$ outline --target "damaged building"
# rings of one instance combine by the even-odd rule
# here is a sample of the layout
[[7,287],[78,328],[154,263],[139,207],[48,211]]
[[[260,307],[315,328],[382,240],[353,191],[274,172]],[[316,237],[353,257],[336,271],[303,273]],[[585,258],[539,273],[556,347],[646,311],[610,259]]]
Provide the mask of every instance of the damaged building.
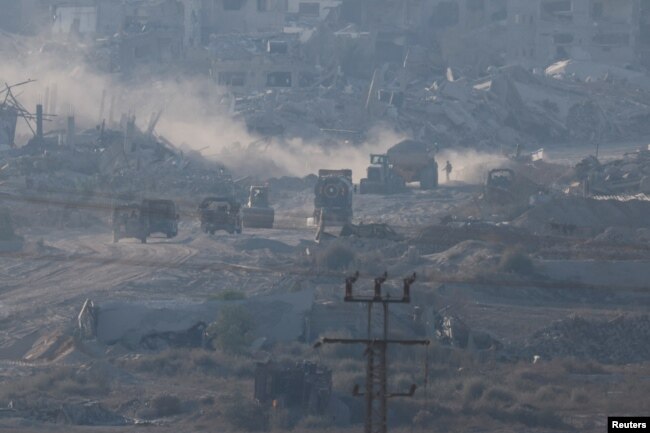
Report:
[[550,0],[524,1],[510,0],[508,4],[508,49],[507,56],[509,61],[532,67],[543,66],[558,60],[571,59],[587,60],[618,65],[632,63],[636,57],[636,48],[639,36],[639,13],[641,4],[640,0],[622,0],[612,1],[590,0]]
[[238,37],[213,35],[209,49],[214,57],[211,68],[212,75],[217,84],[228,88],[237,93],[248,91],[258,91],[266,89],[287,89],[299,87],[304,87],[313,83],[317,72],[313,65],[309,65],[304,59],[301,50],[301,45],[296,35],[277,34],[264,37]]

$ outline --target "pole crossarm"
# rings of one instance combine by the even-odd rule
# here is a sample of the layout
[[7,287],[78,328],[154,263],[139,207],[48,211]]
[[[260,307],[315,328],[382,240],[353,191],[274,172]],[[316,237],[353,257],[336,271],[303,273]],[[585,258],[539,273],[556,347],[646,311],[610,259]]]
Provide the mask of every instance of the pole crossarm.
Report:
[[419,340],[383,339],[363,339],[361,338],[357,339],[353,338],[349,339],[343,338],[321,338],[314,346],[314,348],[318,348],[324,344],[355,344],[378,345],[394,344],[403,345],[429,345],[431,340]]
[[[365,400],[365,412],[364,433],[387,433],[387,417],[388,413],[387,400],[394,397],[413,397],[417,387],[414,383],[407,392],[395,393],[388,392],[387,379],[388,369],[387,352],[389,345],[415,346],[417,345],[426,346],[430,345],[430,340],[416,340],[394,339],[388,338],[389,332],[389,304],[397,303],[406,304],[411,302],[410,289],[416,278],[415,273],[408,277],[403,279],[403,292],[401,298],[393,297],[388,293],[382,295],[382,285],[388,279],[387,272],[374,279],[374,296],[357,296],[353,294],[354,285],[358,279],[359,271],[345,280],[345,302],[366,303],[368,308],[367,331],[367,338],[330,338],[324,337],[314,344],[314,348],[319,348],[325,344],[361,344],[367,346],[364,355],[366,359],[366,377],[364,393],[360,391],[360,385],[355,385],[352,392],[354,396],[363,396]],[[382,304],[383,322],[382,338],[373,338],[372,313],[374,304]]]

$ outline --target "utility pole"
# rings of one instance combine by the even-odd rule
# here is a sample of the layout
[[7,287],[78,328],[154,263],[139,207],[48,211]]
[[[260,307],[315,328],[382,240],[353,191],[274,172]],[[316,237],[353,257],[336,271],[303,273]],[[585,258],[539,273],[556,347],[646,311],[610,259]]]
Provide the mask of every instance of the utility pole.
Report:
[[[387,272],[374,280],[374,296],[353,296],[353,286],[360,274],[356,272],[353,276],[346,278],[344,302],[367,303],[367,338],[361,339],[322,338],[314,347],[316,348],[323,344],[366,344],[366,378],[364,392],[359,392],[359,385],[354,385],[353,396],[363,396],[365,400],[365,418],[364,433],[387,433],[387,406],[388,398],[397,397],[412,397],[416,389],[416,385],[414,383],[407,392],[397,393],[389,393],[387,387],[387,376],[388,372],[387,351],[389,345],[428,345],[430,340],[411,340],[389,339],[389,315],[388,306],[392,303],[410,304],[410,287],[417,277],[415,273],[403,280],[403,293],[401,298],[393,298],[388,294],[382,294],[381,286],[387,280]],[[373,338],[372,327],[372,312],[374,304],[381,304],[383,315],[383,330],[381,338]]]

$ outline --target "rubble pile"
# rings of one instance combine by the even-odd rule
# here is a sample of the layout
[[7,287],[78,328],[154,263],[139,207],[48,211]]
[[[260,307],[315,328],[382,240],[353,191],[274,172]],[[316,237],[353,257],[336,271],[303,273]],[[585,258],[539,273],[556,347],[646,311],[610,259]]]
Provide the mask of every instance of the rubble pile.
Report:
[[472,247],[483,247],[485,243],[517,244],[521,243],[533,248],[540,248],[540,239],[525,230],[516,227],[506,226],[499,226],[485,222],[468,220],[449,224],[432,225],[422,229],[412,242],[426,254],[438,253],[449,250],[457,246],[460,248],[459,252]]
[[48,134],[41,138],[35,137],[24,147],[0,150],[0,176],[3,181],[2,189],[13,195],[20,194],[16,201],[51,205],[68,211],[109,209],[120,200],[138,200],[144,192],[167,196],[182,195],[188,192],[207,194],[232,194],[234,188],[231,176],[222,166],[176,148],[164,138],[137,129],[132,119],[122,129],[111,129],[100,127],[75,134],[73,139],[63,138],[55,132]]
[[644,362],[650,361],[650,348],[647,343],[650,339],[650,315],[641,316],[621,316],[609,321],[595,321],[575,316],[570,318],[558,321],[534,334],[527,342],[524,349],[525,354],[532,356],[537,355],[547,359],[559,357],[573,357],[594,360],[602,363],[621,364]]
[[513,226],[531,230],[538,233],[548,233],[560,226],[572,226],[574,234],[591,236],[609,227],[648,228],[650,224],[647,216],[650,211],[650,202],[637,200],[628,201],[608,200],[599,200],[577,197],[559,197],[531,208],[522,215],[513,221]]
[[640,194],[645,195],[650,194],[650,150],[643,149],[636,152],[625,154],[624,158],[602,163],[594,157],[586,158],[576,165],[575,170],[576,177],[581,186],[580,190],[594,196],[611,196]]
[[[452,80],[442,79],[432,84],[419,80],[410,82],[397,102],[394,97],[386,102],[380,90],[370,89],[367,82],[346,77],[308,88],[269,92],[236,98],[235,113],[246,120],[250,130],[269,135],[298,136],[313,139],[325,135],[334,140],[354,142],[362,139],[364,130],[378,120],[382,121],[421,140],[436,143],[442,147],[464,146],[491,149],[514,147],[518,144],[533,145],[550,141],[600,141],[638,138],[650,132],[646,119],[650,114],[650,90],[636,81],[607,79],[598,75],[582,82],[571,74],[560,74],[552,67],[546,75],[535,74],[518,65],[492,69],[487,78],[475,80],[464,78]],[[385,88],[390,88],[391,80],[384,80]]]
[[605,80],[601,76],[585,82],[577,80],[571,75],[550,74],[546,75],[535,74],[519,66],[510,66],[498,69],[492,68],[487,79],[472,81],[463,78],[453,81],[443,80],[427,88],[423,83],[412,84],[407,90],[403,106],[397,110],[398,115],[397,122],[406,130],[418,131],[423,137],[444,146],[460,145],[491,148],[549,141],[580,141],[618,139],[638,137],[649,132],[645,119],[650,113],[650,92],[635,82]]

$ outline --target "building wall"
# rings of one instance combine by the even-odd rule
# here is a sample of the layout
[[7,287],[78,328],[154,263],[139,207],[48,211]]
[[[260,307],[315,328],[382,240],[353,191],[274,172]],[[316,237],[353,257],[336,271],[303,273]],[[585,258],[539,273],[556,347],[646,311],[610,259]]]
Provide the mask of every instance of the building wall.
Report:
[[113,35],[119,32],[123,29],[125,22],[126,11],[123,3],[119,1],[109,0],[100,0],[97,4],[98,11],[97,24],[97,30],[98,34],[106,35],[108,36]]
[[[309,68],[301,62],[292,60],[270,62],[264,55],[259,55],[247,60],[224,60],[214,61],[212,67],[212,73],[217,85],[229,87],[233,92],[269,89],[294,88],[300,87],[301,75],[310,72]],[[284,81],[286,76],[289,81]]]
[[[341,0],[288,0],[287,12],[291,14],[296,14],[299,16],[312,17],[324,20],[332,9],[337,8],[341,5]],[[317,10],[318,14],[314,15],[314,10]]]
[[20,1],[12,0],[0,0],[0,30],[16,33],[20,32],[22,27],[23,17],[22,5]]
[[508,18],[507,0],[501,0],[437,0],[431,18],[432,25],[436,31],[436,37],[442,57],[449,66],[462,68],[471,75],[479,74],[491,65],[497,65],[501,63],[507,46],[507,34],[506,27],[502,24]]
[[207,43],[210,34],[275,32],[281,30],[284,24],[286,9],[286,0],[203,0],[202,7],[202,43]]
[[97,30],[97,6],[55,6],[55,18],[52,27],[52,33],[57,34],[66,34],[70,33],[76,29],[80,34],[94,34]]
[[184,0],[184,41],[183,43],[185,47],[190,47],[197,48],[201,46],[202,10],[202,4],[201,0]]
[[508,60],[512,63],[518,63],[530,66],[545,66],[555,61],[568,58],[579,59],[587,59],[599,62],[619,64],[634,62],[636,55],[636,47],[639,31],[639,14],[640,0],[509,0],[508,41]]

